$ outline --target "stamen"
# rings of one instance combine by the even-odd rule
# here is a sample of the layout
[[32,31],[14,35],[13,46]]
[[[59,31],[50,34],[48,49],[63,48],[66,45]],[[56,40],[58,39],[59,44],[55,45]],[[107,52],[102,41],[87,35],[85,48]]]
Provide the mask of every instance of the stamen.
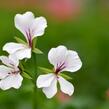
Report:
[[12,74],[18,74],[20,71],[19,70],[17,71],[12,72]]
[[29,31],[25,31],[28,39],[29,46],[32,48],[32,38],[30,29],[27,30]]
[[56,75],[62,70],[66,67],[65,64],[65,62],[61,63],[63,64],[59,63],[61,64],[57,64],[57,67],[55,73]]

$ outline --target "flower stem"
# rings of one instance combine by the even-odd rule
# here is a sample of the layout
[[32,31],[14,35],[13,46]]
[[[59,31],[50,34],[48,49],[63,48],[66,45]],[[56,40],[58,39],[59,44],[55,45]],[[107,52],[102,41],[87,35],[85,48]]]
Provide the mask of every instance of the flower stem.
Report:
[[33,83],[34,87],[33,85],[33,109],[37,109],[37,90],[36,85],[37,71],[37,58],[35,53],[33,53],[33,60],[34,70],[33,74],[34,72],[33,76],[34,74],[33,81],[34,79]]
[[37,96],[36,98],[37,94],[37,90],[35,85],[34,84],[33,91],[33,109],[37,109]]

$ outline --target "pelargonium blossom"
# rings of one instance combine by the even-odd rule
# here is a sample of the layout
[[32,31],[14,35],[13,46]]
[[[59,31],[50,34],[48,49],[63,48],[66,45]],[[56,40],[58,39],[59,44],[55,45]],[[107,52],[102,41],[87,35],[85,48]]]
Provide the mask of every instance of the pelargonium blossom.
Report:
[[22,83],[23,78],[20,74],[20,69],[18,67],[19,63],[18,59],[14,56],[10,55],[9,57],[5,56],[0,56],[0,59],[3,64],[1,65],[0,66],[0,87],[2,90],[6,90],[12,88],[18,89],[21,85]]
[[36,37],[41,36],[44,34],[45,29],[47,26],[47,22],[45,18],[43,17],[37,17],[35,18],[34,14],[31,12],[27,12],[23,14],[16,14],[15,19],[14,17],[15,26],[18,30],[22,32],[22,33],[25,37],[27,41],[27,45],[25,44],[23,44],[11,42],[4,45],[3,50],[9,52],[7,53],[12,54],[16,55],[17,58],[21,60],[25,58],[31,58],[31,51],[33,43],[33,39]]
[[54,66],[54,72],[52,73],[47,72],[50,74],[48,74],[40,75],[37,79],[36,83],[38,88],[42,88],[42,90],[47,97],[48,98],[52,98],[57,92],[57,82],[59,82],[61,91],[64,93],[69,95],[70,97],[73,94],[74,90],[74,86],[60,75],[60,73],[64,71],[75,72],[81,68],[82,64],[82,63],[77,53],[77,52],[70,50],[69,50],[64,46],[59,46],[55,48],[53,48],[51,49],[48,54],[48,59],[50,63]]

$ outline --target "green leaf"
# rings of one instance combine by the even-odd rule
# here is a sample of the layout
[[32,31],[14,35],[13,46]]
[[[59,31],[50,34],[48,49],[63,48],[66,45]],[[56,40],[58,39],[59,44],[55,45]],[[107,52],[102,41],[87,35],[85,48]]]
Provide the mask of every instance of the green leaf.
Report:
[[38,69],[45,73],[52,73],[53,71],[53,70],[46,68],[42,67],[38,67]]
[[17,37],[14,37],[15,39],[18,43],[27,44],[26,42],[21,39]]
[[43,54],[43,52],[37,48],[34,48],[32,51],[37,54]]
[[19,66],[22,71],[24,70],[24,69],[23,65],[20,61]]
[[73,79],[69,76],[65,74],[61,73],[60,74],[61,76],[69,80]]
[[24,72],[23,71],[22,76],[28,79],[32,79],[32,78],[28,73]]

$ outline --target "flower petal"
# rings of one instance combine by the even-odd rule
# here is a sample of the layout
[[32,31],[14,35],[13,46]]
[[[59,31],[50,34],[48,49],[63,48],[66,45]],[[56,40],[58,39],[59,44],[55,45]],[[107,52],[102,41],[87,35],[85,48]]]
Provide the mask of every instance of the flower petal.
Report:
[[[13,62],[14,66],[18,67],[17,66],[19,65],[19,61],[17,57],[16,56],[12,54],[13,55],[9,55],[9,60],[11,60]],[[11,63],[11,65],[12,65],[12,64]]]
[[13,55],[17,55],[15,56],[20,60],[24,59],[25,58],[31,58],[31,48],[26,48],[21,50],[20,50],[13,54]]
[[49,87],[50,86],[52,82],[55,77],[55,75],[51,73],[50,74],[40,75],[37,79],[36,84],[38,88]]
[[35,18],[32,12],[27,12],[23,14],[17,14],[15,17],[15,24],[16,28],[22,32],[26,38],[28,42],[34,38],[34,37],[43,35],[44,33],[45,28],[47,27],[47,22],[45,18],[43,17],[39,17]]
[[73,94],[74,90],[74,86],[69,82],[62,77],[60,75],[58,79],[60,85],[61,91],[64,93],[69,95],[70,96]]
[[16,89],[17,89],[21,86],[23,78],[22,77],[19,73],[18,74],[14,74],[10,75],[4,79],[3,78],[0,82],[0,87],[2,90],[6,90],[12,88],[12,87]]
[[0,61],[1,59],[2,63],[6,65],[6,66],[13,67],[13,63],[14,64],[7,56],[0,56]]
[[8,56],[10,57],[4,56],[0,56],[0,60],[3,61],[1,62],[7,66],[11,67],[16,66],[16,68],[19,64],[19,61],[16,56],[12,55]]
[[58,46],[57,48],[53,48],[49,51],[48,56],[48,58],[51,64],[53,64],[55,68],[55,70],[58,64],[62,64],[62,62],[64,62],[67,50],[68,49],[64,46]]
[[49,87],[45,87],[42,89],[44,94],[45,94],[47,98],[52,98],[57,92],[57,79],[56,76]]
[[15,27],[23,33],[27,40],[28,42],[28,39],[26,33],[28,30],[29,29],[30,29],[31,22],[34,20],[34,16],[32,12],[27,12],[23,14],[16,14],[14,21],[15,21]]
[[37,36],[42,36],[44,33],[45,29],[47,26],[47,22],[45,18],[43,17],[37,17],[37,18],[33,20],[30,28],[31,30],[32,39]]
[[31,56],[31,48],[30,48],[27,46],[23,44],[20,44],[12,42],[10,43],[8,43],[4,45],[3,50],[8,52],[9,54],[14,55],[19,59],[22,60],[20,59],[26,58],[30,58]]
[[8,52],[9,54],[13,54],[14,53],[18,50],[24,49],[26,46],[23,44],[16,43],[12,42],[8,43],[7,43],[3,46],[3,50]]
[[12,69],[3,65],[0,65],[0,79],[2,79],[9,75],[10,72],[11,74]]
[[77,53],[77,52],[70,50],[69,49],[66,55],[65,63],[65,67],[66,65],[65,69],[61,70],[63,71],[67,71],[74,72],[80,69],[82,65],[82,63]]

